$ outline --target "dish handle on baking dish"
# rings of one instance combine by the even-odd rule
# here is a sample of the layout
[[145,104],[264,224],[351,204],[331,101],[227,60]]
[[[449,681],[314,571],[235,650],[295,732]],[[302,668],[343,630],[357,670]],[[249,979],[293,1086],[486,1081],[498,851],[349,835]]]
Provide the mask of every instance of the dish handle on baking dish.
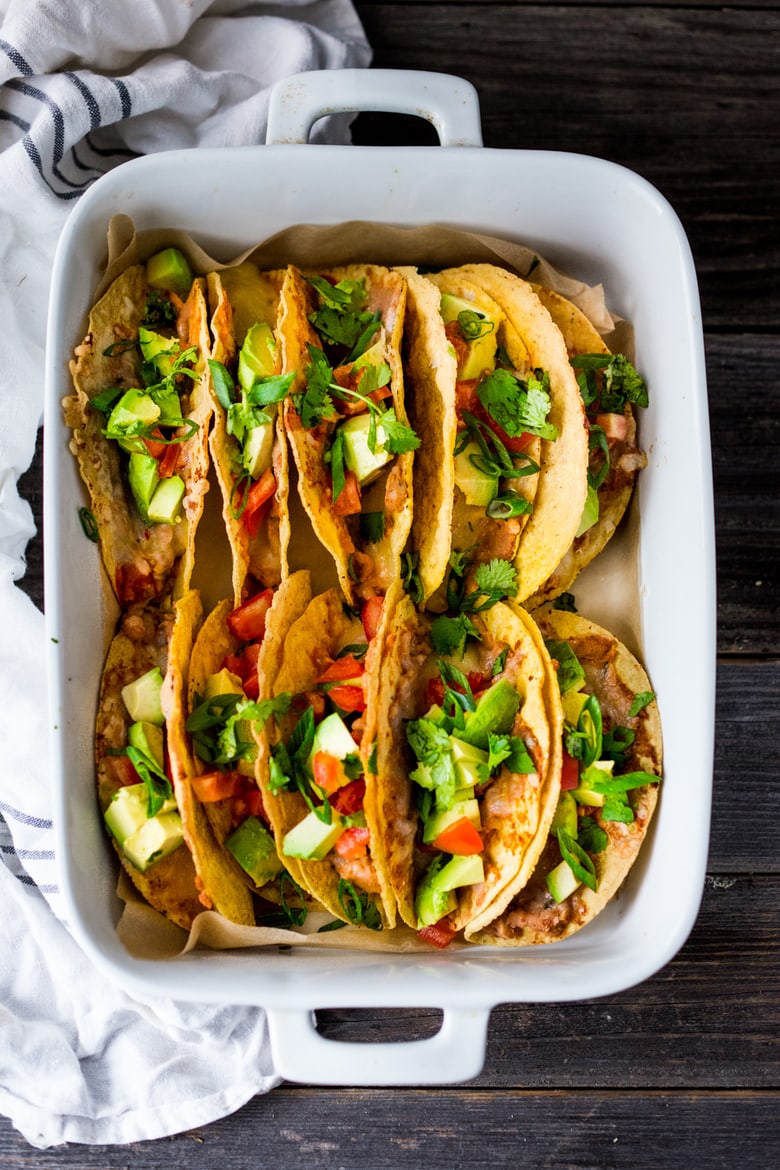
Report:
[[306,144],[312,127],[319,118],[337,113],[377,111],[419,116],[432,123],[438,134],[441,146],[483,146],[478,93],[469,82],[454,76],[426,71],[394,70],[345,69],[303,72],[284,79],[274,85],[270,92],[266,144]]
[[317,1032],[315,1012],[267,1009],[270,1038],[275,1072],[286,1080],[319,1085],[370,1086],[455,1084],[473,1078],[481,1071],[484,1062],[490,1011],[486,1008],[467,1009],[449,1008],[444,1010],[441,1028],[434,1036],[423,1040],[377,1043],[347,1042],[328,1039]]

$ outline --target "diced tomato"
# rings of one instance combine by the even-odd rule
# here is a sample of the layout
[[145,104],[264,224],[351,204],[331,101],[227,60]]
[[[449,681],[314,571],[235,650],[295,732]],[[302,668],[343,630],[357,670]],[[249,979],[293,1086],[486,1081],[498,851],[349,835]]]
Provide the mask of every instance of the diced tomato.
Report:
[[157,427],[152,433],[152,437],[144,438],[143,441],[149,455],[156,459],[160,459],[164,453],[168,444],[153,437],[158,436],[162,440],[162,433]]
[[384,597],[377,595],[366,600],[361,611],[361,620],[365,634],[369,642],[373,639],[377,631],[381,618],[384,602]]
[[359,514],[361,510],[361,497],[360,486],[354,471],[348,470],[345,473],[345,483],[337,498],[333,502],[332,507],[335,515],[344,516]]
[[269,588],[260,592],[243,603],[229,614],[226,619],[228,628],[235,638],[241,642],[248,642],[262,639],[265,631],[266,616],[273,600],[273,590]]
[[202,803],[209,803],[232,797],[236,794],[241,784],[241,775],[235,771],[224,771],[214,770],[192,778],[191,783],[196,797]]
[[472,822],[465,816],[459,819],[442,831],[433,842],[434,847],[443,851],[458,855],[468,855],[480,853],[484,847],[483,842],[478,831]]
[[352,860],[364,856],[368,850],[370,835],[368,827],[353,826],[345,830],[334,846],[335,852],[341,857],[347,860]]
[[228,654],[222,660],[220,669],[225,669],[243,680],[243,673],[245,669],[243,658],[238,655]]
[[365,794],[365,779],[359,778],[336,790],[331,799],[331,804],[338,812],[344,815],[350,815],[360,810],[363,806]]
[[329,795],[346,784],[347,780],[342,761],[329,753],[322,751],[317,751],[314,755],[312,763],[314,780],[318,787]]
[[250,537],[256,537],[263,519],[271,504],[272,498],[276,490],[276,481],[273,469],[269,467],[263,473],[258,480],[254,482],[249,490],[247,501],[242,513],[242,519]]
[[[445,695],[445,689],[443,681],[438,674],[429,679],[426,685],[425,698],[426,707],[443,704]],[[488,677],[478,672],[468,672],[467,679],[470,687],[475,697],[482,691],[488,688],[491,682]],[[449,689],[458,690],[457,686]]]
[[563,754],[561,774],[561,791],[567,791],[576,788],[579,783],[579,762],[564,749]]
[[124,755],[106,756],[105,761],[114,778],[120,786],[127,786],[140,783],[141,779],[134,766],[128,756]]
[[247,809],[247,816],[257,816],[267,821],[262,794],[260,790],[253,784],[247,784],[243,795]]
[[603,429],[608,440],[621,441],[625,440],[627,433],[627,419],[624,413],[606,413],[596,415],[595,423]]
[[445,918],[434,924],[422,928],[417,931],[417,934],[420,939],[440,949],[444,949],[451,943],[457,932],[452,927],[448,920]]
[[176,443],[167,444],[158,464],[158,471],[161,479],[168,478],[174,475],[178,467],[181,451],[181,444]]
[[367,707],[364,692],[362,686],[336,685],[329,688],[328,697],[339,709],[347,713],[364,711]]
[[331,682],[357,678],[363,675],[365,669],[364,664],[356,659],[351,653],[333,661],[316,680],[317,683]]

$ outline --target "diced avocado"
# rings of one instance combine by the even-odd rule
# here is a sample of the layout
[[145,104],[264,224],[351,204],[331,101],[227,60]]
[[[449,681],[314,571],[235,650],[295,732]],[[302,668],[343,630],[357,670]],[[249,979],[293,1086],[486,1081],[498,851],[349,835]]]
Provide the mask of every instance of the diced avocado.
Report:
[[185,490],[184,480],[176,474],[160,481],[152,497],[148,510],[148,518],[151,523],[171,524],[175,523],[179,516],[181,504]]
[[251,428],[245,435],[242,458],[242,464],[244,469],[252,479],[258,479],[272,464],[275,433],[274,423],[265,423]]
[[577,802],[570,790],[561,794],[550,827],[550,831],[553,835],[561,828],[570,836],[576,839],[578,828]]
[[433,704],[424,715],[423,718],[439,726],[443,726],[446,720],[446,717],[443,708],[437,704]]
[[112,432],[123,431],[139,423],[145,426],[150,426],[158,420],[160,415],[160,409],[150,395],[139,389],[130,389],[124,393],[115,405],[107,421],[107,430]]
[[463,338],[468,344],[468,352],[459,371],[459,379],[466,380],[478,378],[487,370],[492,371],[495,367],[497,343],[497,325],[482,308],[464,299],[448,293],[442,293],[440,311],[445,324],[457,320],[462,312],[475,313],[484,319],[484,331],[474,338],[470,338],[464,334]]
[[[107,827],[120,846],[137,832],[147,821],[148,792],[145,784],[140,783],[120,788],[114,795],[105,813],[104,818]],[[172,796],[165,801],[158,812],[157,816],[177,811],[176,799]]]
[[287,833],[283,841],[282,852],[285,856],[316,860],[322,860],[344,832],[344,827],[340,816],[334,812],[332,822],[328,824],[319,818],[315,812],[312,811]]
[[423,832],[423,841],[426,845],[432,842],[448,827],[465,817],[477,828],[481,827],[479,804],[476,797],[468,800],[456,802],[448,810],[434,814],[425,822]]
[[584,670],[569,642],[552,639],[548,639],[545,643],[551,657],[557,665],[557,683],[562,696],[572,692],[578,692],[582,690],[586,682]]
[[457,908],[457,896],[454,891],[444,891],[434,888],[423,878],[416,891],[414,905],[418,929],[427,926],[432,925]]
[[467,716],[464,730],[459,728],[459,738],[487,751],[489,733],[504,734],[510,731],[520,705],[520,696],[508,680],[501,678],[481,696],[474,711]]
[[139,721],[132,724],[128,731],[128,743],[155,761],[161,769],[164,769],[165,762],[164,735],[162,728],[158,725],[147,721]]
[[249,745],[249,752],[241,755],[236,764],[236,769],[240,774],[253,779],[255,772],[255,763],[258,753],[258,747],[252,729],[252,722],[248,720],[238,720],[235,727],[235,734],[237,742],[242,745]]
[[148,284],[153,288],[173,292],[183,300],[188,296],[194,277],[193,272],[184,254],[176,247],[169,247],[151,256],[146,263],[146,275]]
[[568,691],[561,696],[563,713],[565,721],[575,727],[577,726],[582,709],[589,697],[587,693],[583,691]]
[[277,854],[273,837],[257,817],[250,816],[228,836],[225,842],[226,847],[238,863],[253,880],[257,886],[261,887],[275,878],[284,866]]
[[131,836],[124,841],[122,848],[125,855],[134,866],[143,871],[172,852],[183,843],[183,832],[181,818],[178,811],[159,812],[155,817],[150,818]]
[[471,462],[471,455],[477,455],[481,453],[478,445],[474,442],[469,442],[462,451],[454,457],[454,472],[456,485],[462,492],[468,505],[485,507],[498,495],[498,479],[482,471]]
[[158,421],[160,425],[180,424],[182,417],[182,405],[178,390],[172,381],[167,383],[160,383],[155,390],[155,399],[160,409],[160,415]]
[[325,717],[318,725],[314,734],[312,746],[311,759],[319,750],[341,760],[357,751],[357,745],[352,735],[340,715],[335,712]]
[[593,526],[598,521],[599,515],[599,501],[597,489],[589,484],[587,488],[586,499],[580,523],[575,536],[581,536]]
[[256,322],[248,330],[239,354],[238,371],[238,381],[245,391],[249,391],[258,379],[273,376],[277,368],[277,344],[270,326],[264,322]]
[[355,360],[352,366],[352,370],[357,370],[370,365],[378,365],[382,363],[384,359],[384,342],[381,340],[371,346],[358,357]]
[[432,880],[435,889],[449,891],[484,881],[484,867],[481,855],[477,854],[454,856],[438,871]]
[[580,883],[565,859],[546,875],[546,884],[550,893],[557,903],[561,903],[577,889]]
[[243,695],[244,691],[241,679],[226,668],[219,671],[207,677],[204,686],[204,699],[208,700],[219,695]]
[[154,331],[146,329],[142,325],[139,329],[139,341],[142,354],[145,361],[153,363],[158,372],[164,377],[171,373],[174,360],[178,355],[180,351],[178,339],[174,337],[167,337]]
[[139,512],[144,519],[148,519],[149,506],[160,481],[158,463],[151,455],[133,451],[129,457],[128,475],[130,487]]
[[374,480],[381,470],[394,456],[384,448],[385,435],[380,422],[376,426],[376,452],[371,452],[369,445],[369,432],[371,425],[371,413],[367,412],[346,419],[340,426],[344,444],[344,460],[346,467],[354,472],[361,486],[365,486]]
[[159,667],[154,667],[122,689],[121,696],[125,706],[132,720],[136,722],[148,722],[162,727],[165,721],[161,706],[161,691],[163,683],[163,675]]
[[611,777],[615,762],[611,760],[601,760],[593,763],[581,773],[578,787],[570,791],[572,795],[578,804],[594,807],[602,807],[605,799],[604,794],[593,790],[591,786],[595,780]]
[[451,734],[450,741],[452,754],[455,766],[456,782],[461,787],[468,786],[473,787],[481,782],[477,769],[479,765],[487,765],[489,759],[488,752]]
[[147,819],[147,799],[146,786],[142,783],[121,788],[115,793],[103,817],[107,827],[120,846],[142,826]]

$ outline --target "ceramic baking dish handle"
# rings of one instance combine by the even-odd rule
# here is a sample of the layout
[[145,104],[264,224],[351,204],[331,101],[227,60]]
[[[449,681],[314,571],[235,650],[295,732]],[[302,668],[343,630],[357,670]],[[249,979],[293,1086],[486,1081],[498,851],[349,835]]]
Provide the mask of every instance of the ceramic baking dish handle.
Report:
[[302,72],[278,82],[270,92],[266,144],[307,143],[312,125],[320,118],[334,113],[373,111],[415,115],[431,121],[437,132],[442,146],[482,146],[479,102],[476,90],[469,82],[454,76],[424,71],[346,69]]
[[441,1029],[433,1036],[422,1040],[373,1044],[336,1041],[323,1037],[316,1029],[314,1012],[270,1009],[267,1013],[275,1072],[287,1080],[319,1085],[370,1086],[448,1084],[462,1082],[478,1075],[484,1063],[489,1015],[488,1008],[467,1009],[449,1008],[444,1010]]

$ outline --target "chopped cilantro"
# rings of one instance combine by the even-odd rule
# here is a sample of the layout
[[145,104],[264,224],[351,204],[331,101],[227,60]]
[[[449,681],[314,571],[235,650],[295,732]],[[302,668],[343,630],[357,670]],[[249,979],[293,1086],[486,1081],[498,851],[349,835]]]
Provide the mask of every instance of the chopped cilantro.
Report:
[[459,656],[463,654],[466,642],[469,637],[480,638],[479,632],[470,619],[464,613],[453,617],[442,615],[436,618],[431,625],[431,639],[433,647],[437,654],[444,655],[454,654]]
[[622,413],[628,403],[646,408],[649,400],[647,385],[626,356],[621,354],[582,354],[571,358],[571,364],[575,371],[583,402],[590,413]]
[[510,436],[517,437],[524,433],[530,433],[552,441],[558,437],[557,428],[546,420],[552,406],[549,391],[549,374],[538,369],[523,382],[505,369],[496,369],[477,385],[477,396],[490,417]]
[[654,692],[638,692],[635,696],[628,713],[630,717],[635,717],[651,703],[656,697]]

